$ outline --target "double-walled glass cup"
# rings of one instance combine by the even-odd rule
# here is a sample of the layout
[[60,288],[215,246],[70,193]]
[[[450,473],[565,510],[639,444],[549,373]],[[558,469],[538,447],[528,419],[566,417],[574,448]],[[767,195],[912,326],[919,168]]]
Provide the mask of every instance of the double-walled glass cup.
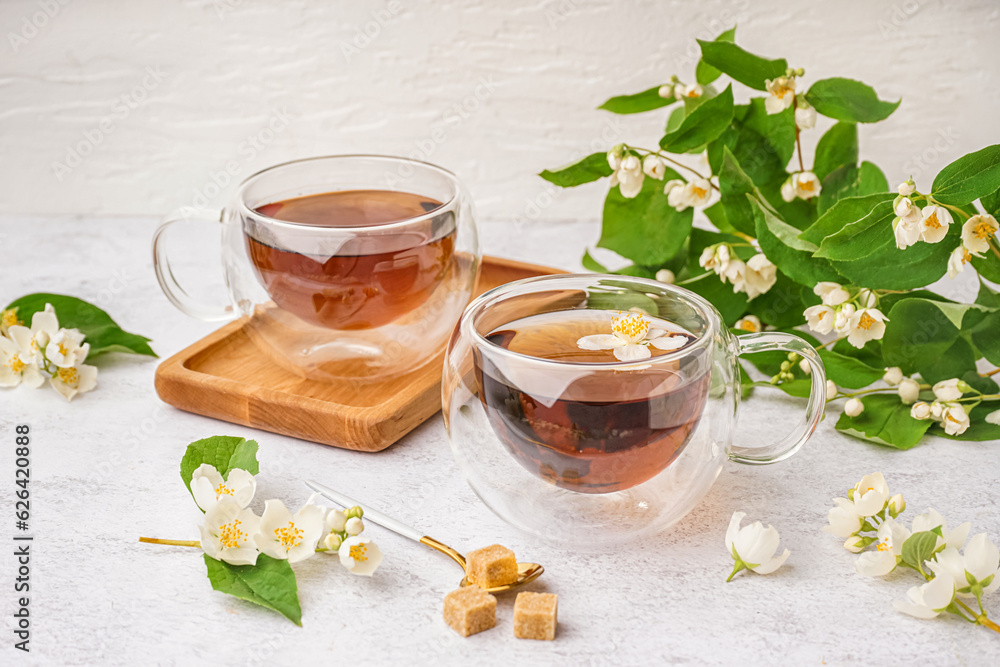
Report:
[[[427,364],[441,352],[472,293],[480,262],[480,247],[470,197],[456,176],[440,167],[410,159],[368,155],[349,155],[303,159],[268,168],[245,179],[221,215],[188,209],[168,217],[156,232],[153,243],[155,271],[165,295],[184,313],[210,321],[242,316],[248,336],[276,362],[299,375],[325,381],[347,381],[357,384],[387,381]],[[222,265],[231,303],[224,307],[207,305],[190,296],[179,283],[170,264],[164,232],[176,222],[194,219],[222,223]]]
[[[746,464],[767,464],[788,458],[804,444],[820,421],[825,400],[825,372],[817,352],[803,339],[779,331],[733,336],[712,304],[682,288],[640,278],[604,275],[557,275],[516,281],[483,294],[468,306],[451,341],[444,368],[443,411],[453,453],[462,473],[478,496],[502,519],[546,542],[573,549],[599,548],[659,532],[685,516],[711,488],[727,459]],[[800,354],[811,367],[811,391],[804,416],[790,434],[773,444],[760,447],[735,446],[732,439],[740,398],[739,355],[777,350]],[[567,361],[543,355],[532,356],[507,345],[525,320],[553,322],[532,330],[535,341],[557,340],[560,322],[606,317],[609,335],[613,325],[632,337],[647,326],[669,328],[680,348],[621,362],[609,353],[606,362]]]

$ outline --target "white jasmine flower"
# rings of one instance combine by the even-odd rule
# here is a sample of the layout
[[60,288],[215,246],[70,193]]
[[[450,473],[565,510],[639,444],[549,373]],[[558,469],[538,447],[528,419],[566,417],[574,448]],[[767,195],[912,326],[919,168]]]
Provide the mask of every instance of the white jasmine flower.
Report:
[[868,341],[881,339],[885,331],[885,322],[889,320],[877,309],[863,308],[857,310],[851,317],[849,326],[848,343],[857,348],[862,348]]
[[701,178],[694,178],[689,182],[685,182],[679,179],[674,179],[665,183],[664,192],[668,197],[668,204],[678,211],[682,211],[690,207],[703,207],[707,204],[711,196],[712,185],[708,180]]
[[791,76],[780,76],[773,80],[765,80],[766,89],[769,95],[765,100],[765,108],[768,114],[775,114],[783,111],[791,106],[795,98],[795,77]]
[[780,534],[771,524],[765,528],[759,520],[741,528],[740,524],[746,515],[744,512],[734,512],[725,536],[725,545],[737,564],[727,581],[731,580],[741,569],[749,569],[759,574],[768,574],[777,570],[788,558],[790,551],[786,548],[780,556],[774,557],[779,546]]
[[845,304],[837,309],[834,327],[838,334],[844,335],[850,332],[850,322],[856,311],[855,307],[851,304]]
[[906,503],[902,495],[903,494],[896,494],[890,498],[887,504],[887,511],[892,518],[895,518],[904,511],[906,507]]
[[959,550],[965,542],[971,529],[971,522],[966,522],[949,531],[945,519],[939,512],[929,507],[927,512],[915,516],[912,522],[912,533],[931,531],[936,528],[940,527],[942,535],[937,538],[937,548],[951,547]]
[[641,191],[644,178],[644,174],[642,170],[642,164],[636,155],[629,155],[622,158],[617,171],[612,175],[611,182],[612,187],[618,185],[622,196],[626,198],[635,198]]
[[900,184],[897,189],[900,196],[907,197],[911,196],[916,191],[914,182],[913,182],[912,178],[907,181]]
[[8,327],[7,336],[16,343],[22,352],[22,357],[26,363],[31,363],[41,366],[43,359],[43,353],[51,337],[59,331],[59,324],[54,309],[51,304],[46,304],[45,310],[34,313],[30,329],[20,324]]
[[1000,577],[997,576],[1000,571],[1000,550],[988,537],[987,533],[979,533],[971,538],[963,553],[964,566],[967,578],[971,578],[984,587],[984,593],[993,592],[1000,584]]
[[323,543],[329,554],[330,553],[337,553],[343,541],[343,539],[339,533],[335,532],[331,532],[326,537]]
[[986,253],[989,249],[989,241],[995,234],[1000,226],[995,218],[988,214],[977,214],[969,218],[964,224],[962,230],[962,243],[971,253]]
[[724,270],[720,275],[720,278],[724,284],[728,280],[733,286],[733,293],[746,292],[747,288],[746,282],[747,266],[745,262],[738,258],[732,258],[727,263]]
[[674,272],[668,269],[659,269],[655,275],[655,279],[660,282],[668,284],[673,284],[676,279]]
[[205,515],[203,525],[199,527],[201,535],[201,545],[205,553],[216,560],[221,560],[234,565],[255,565],[259,552],[252,537],[258,532],[260,520],[251,510],[241,508],[233,498],[226,497],[212,507]]
[[214,466],[206,463],[199,466],[193,473],[190,485],[192,494],[197,504],[206,513],[222,500],[226,498],[234,500],[241,509],[246,508],[252,500],[256,489],[256,483],[254,475],[243,469],[235,468],[230,471],[228,480],[223,480],[222,476]]
[[889,367],[885,368],[885,372],[882,379],[890,386],[898,386],[904,377],[900,367]]
[[19,308],[16,307],[11,309],[5,309],[0,312],[0,336],[6,336],[9,328],[13,326],[21,324],[18,315]]
[[69,401],[78,395],[90,391],[96,387],[98,370],[95,366],[81,364],[74,367],[64,367],[58,368],[56,374],[50,378],[49,382],[52,387]]
[[910,531],[893,518],[887,517],[879,526],[877,533],[878,542],[876,550],[861,553],[855,564],[856,571],[865,576],[885,576],[893,570],[901,559],[903,544],[910,535]]
[[346,527],[347,518],[346,513],[342,510],[334,508],[331,508],[326,515],[325,520],[327,526],[331,531],[338,532],[343,532]]
[[673,98],[674,96],[674,84],[667,84],[659,87],[658,92],[659,97],[666,99]]
[[920,384],[911,378],[905,378],[899,382],[898,391],[902,403],[908,405],[914,403],[919,398]]
[[674,94],[676,99],[681,100],[686,97],[689,98],[698,98],[702,96],[704,92],[703,87],[699,84],[696,83],[691,85],[679,84],[674,85]]
[[731,259],[729,248],[726,244],[718,244],[713,246],[709,246],[704,249],[699,259],[699,265],[706,269],[711,270],[721,275],[726,270]]
[[759,253],[749,259],[746,263],[746,268],[744,276],[746,291],[749,301],[770,290],[776,282],[777,267],[763,254]]
[[938,400],[945,402],[955,401],[961,398],[964,392],[959,386],[960,381],[957,377],[952,379],[941,381],[934,384],[932,390]]
[[944,207],[933,205],[922,208],[922,218],[919,224],[922,239],[926,242],[931,243],[937,243],[944,239],[953,220],[951,213]]
[[27,386],[34,388],[40,387],[45,382],[45,376],[34,361],[35,355],[29,351],[23,349],[12,339],[0,336],[0,387],[13,387],[23,382]]
[[811,330],[822,335],[830,333],[833,329],[836,316],[834,309],[825,305],[816,305],[808,308],[804,311],[804,315]]
[[812,370],[807,360],[803,359],[799,363],[799,367],[802,372],[807,376],[811,375]]
[[758,317],[751,314],[744,317],[736,321],[733,328],[735,328],[754,333],[760,332],[762,329],[762,324]]
[[860,307],[869,308],[877,307],[878,302],[878,297],[872,290],[865,288],[861,288],[858,293],[857,298]]
[[351,517],[346,522],[344,531],[345,530],[349,536],[356,536],[360,534],[364,531],[364,525],[362,519],[355,517]]
[[920,209],[913,201],[907,197],[897,197],[894,202],[894,211],[896,215],[905,222],[911,224],[919,223],[923,217]]
[[53,364],[62,368],[67,368],[77,366],[85,360],[89,353],[90,345],[84,341],[85,336],[76,329],[66,329],[62,328],[50,337],[45,349],[46,358]]
[[937,419],[941,419],[943,412],[947,408],[947,404],[943,404],[939,401],[935,400],[931,404],[929,408],[930,412],[932,418]]
[[964,245],[958,245],[949,257],[947,267],[947,274],[950,279],[954,279],[958,274],[964,271],[964,264],[971,262],[972,254]]
[[985,422],[995,425],[1000,425],[1000,410],[996,410],[988,414],[985,418]]
[[651,357],[650,345],[658,349],[668,351],[678,349],[686,343],[686,337],[669,335],[663,329],[650,329],[648,320],[642,314],[630,312],[620,313],[612,318],[612,334],[595,334],[582,337],[577,341],[578,347],[585,350],[613,350],[614,357],[621,361],[635,361]]
[[948,435],[960,435],[966,431],[970,425],[970,420],[968,414],[962,405],[955,403],[950,403],[942,412],[940,424]]
[[904,249],[915,244],[920,239],[921,229],[919,222],[907,222],[903,219],[898,217],[893,220],[893,231],[897,248]]
[[277,559],[286,559],[291,563],[299,562],[314,555],[319,540],[325,532],[325,513],[322,507],[308,502],[293,516],[281,500],[274,499],[266,501],[264,512],[260,519],[260,530],[254,537],[255,543],[262,553]]
[[955,580],[946,571],[924,584],[912,587],[907,591],[907,601],[896,600],[892,603],[896,610],[918,618],[927,619],[934,618],[952,604],[955,594]]
[[339,546],[339,556],[341,563],[353,574],[364,576],[371,576],[381,563],[383,557],[382,553],[372,540],[367,537],[354,536],[347,539]]
[[838,394],[838,389],[835,383],[831,380],[827,380],[826,385],[826,395],[827,399],[832,398]]
[[663,180],[666,168],[665,162],[659,157],[655,155],[649,154],[643,160],[643,170],[646,175],[657,180]]
[[799,96],[799,100],[794,113],[796,125],[799,130],[805,130],[812,129],[815,125],[817,118],[817,113],[814,107],[813,107],[806,102],[803,96]]
[[921,401],[913,404],[911,408],[911,417],[918,420],[922,420],[929,419],[931,416],[930,406],[925,402]]
[[615,172],[619,169],[625,150],[625,144],[618,144],[611,149],[607,154],[607,159],[609,167]]
[[822,189],[819,179],[811,171],[795,172],[787,179],[781,187],[781,194],[784,201],[790,202],[797,198],[807,200],[819,195]]
[[864,410],[864,405],[862,401],[856,398],[851,398],[845,403],[844,412],[850,417],[858,417]]
[[828,512],[828,525],[823,527],[822,530],[841,538],[847,538],[855,535],[862,529],[863,518],[857,514],[854,503],[844,498],[833,498],[835,505]]
[[814,293],[821,298],[823,304],[829,306],[836,306],[845,303],[850,297],[849,293],[839,284],[832,282],[818,282],[814,288]]
[[874,516],[883,510],[886,506],[890,496],[887,484],[882,473],[878,472],[863,477],[853,488],[850,495],[855,505],[855,510],[860,516],[867,517]]

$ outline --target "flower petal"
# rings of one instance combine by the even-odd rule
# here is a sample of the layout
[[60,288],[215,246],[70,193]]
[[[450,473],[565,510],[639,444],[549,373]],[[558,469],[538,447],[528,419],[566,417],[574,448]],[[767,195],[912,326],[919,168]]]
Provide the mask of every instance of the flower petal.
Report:
[[641,360],[651,358],[651,353],[647,346],[636,344],[628,344],[623,346],[614,348],[613,355],[619,360],[624,362]]
[[771,573],[777,570],[786,561],[790,554],[790,550],[786,549],[780,556],[773,558],[769,561],[752,569],[755,572],[762,575]]
[[734,512],[725,536],[725,542],[727,549],[731,552],[735,540],[740,528],[740,524],[746,516],[746,512]]
[[582,337],[577,341],[578,348],[586,350],[606,350],[621,347],[627,344],[625,341],[612,334],[595,334]]
[[666,336],[662,337],[658,337],[650,341],[651,344],[658,349],[667,351],[679,349],[687,343],[687,338],[682,336]]

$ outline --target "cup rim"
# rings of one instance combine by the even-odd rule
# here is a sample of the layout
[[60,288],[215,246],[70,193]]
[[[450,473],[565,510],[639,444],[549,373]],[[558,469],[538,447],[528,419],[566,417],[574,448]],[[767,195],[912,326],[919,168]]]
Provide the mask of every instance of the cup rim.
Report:
[[[721,320],[714,306],[700,295],[678,286],[640,277],[594,273],[569,273],[530,277],[504,284],[485,292],[468,305],[460,322],[460,327],[469,327],[477,346],[486,346],[492,351],[509,358],[527,360],[564,369],[595,370],[633,369],[683,359],[698,350],[709,347],[716,337]],[[694,343],[672,352],[634,361],[584,362],[570,362],[537,357],[506,349],[489,340],[472,325],[472,319],[486,306],[488,301],[528,284],[573,280],[582,278],[594,281],[604,278],[650,286],[691,301],[706,324],[706,330],[700,335],[696,335]]]
[[[462,185],[457,175],[449,170],[431,163],[406,157],[378,154],[353,153],[315,156],[285,161],[262,169],[250,175],[241,182],[236,192],[237,205],[241,214],[252,216],[257,220],[271,225],[297,230],[315,230],[334,234],[390,231],[430,220],[451,208],[461,193]],[[453,191],[450,197],[437,208],[420,215],[389,223],[346,227],[322,227],[310,224],[278,219],[263,214],[247,205],[245,194],[246,190],[261,177],[273,171],[304,163],[334,160],[352,160],[365,159],[415,165],[435,171],[447,178],[453,186]]]

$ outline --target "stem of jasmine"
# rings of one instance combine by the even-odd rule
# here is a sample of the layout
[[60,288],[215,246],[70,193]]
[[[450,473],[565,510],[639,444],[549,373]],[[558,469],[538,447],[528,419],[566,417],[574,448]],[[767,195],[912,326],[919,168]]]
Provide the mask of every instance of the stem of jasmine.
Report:
[[179,546],[197,548],[201,548],[201,543],[197,541],[160,539],[160,538],[139,537],[138,542],[171,546]]
[[997,369],[980,374],[982,378],[983,377],[990,377],[998,373],[1000,373],[1000,368],[995,368]]
[[928,197],[928,201],[932,202],[936,205],[944,206],[946,208],[958,213],[962,216],[967,220],[972,216],[966,212],[958,207],[953,205],[943,204],[932,199],[933,198]]
[[[797,155],[801,173],[805,171],[802,155],[800,136],[800,130],[796,121],[795,128],[795,138]],[[793,99],[793,120],[794,118],[794,114],[797,109],[797,97]]]
[[956,597],[953,602],[960,608],[967,612],[971,616],[975,623],[982,625],[1000,634],[1000,627],[986,616],[985,614],[977,614],[967,605]]
[[645,148],[634,146],[629,146],[633,149],[646,152],[657,156],[670,163],[694,173],[698,177],[708,181],[712,188],[718,191],[720,190],[715,184],[711,182],[710,177],[706,177],[700,172],[672,158],[658,150],[652,150]]
[[706,272],[697,276],[681,281],[674,283],[677,285],[684,285],[692,283],[703,279],[710,276],[715,275],[713,271],[706,271]]

